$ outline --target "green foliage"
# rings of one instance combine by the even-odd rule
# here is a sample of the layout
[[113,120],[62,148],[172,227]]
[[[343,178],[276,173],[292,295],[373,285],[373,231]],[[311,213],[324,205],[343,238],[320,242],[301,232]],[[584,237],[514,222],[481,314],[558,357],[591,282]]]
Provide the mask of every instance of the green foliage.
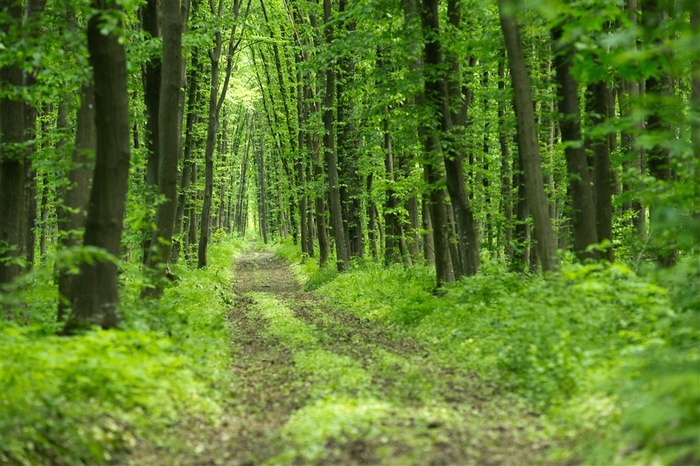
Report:
[[554,427],[551,433],[575,443],[566,451],[557,451],[559,461],[582,461],[592,464],[685,464],[700,459],[697,433],[700,399],[698,380],[700,334],[697,285],[700,267],[696,259],[681,262],[677,269],[660,273],[653,281],[639,277],[626,267],[616,264],[567,265],[558,277],[544,278],[504,272],[493,264],[485,263],[482,274],[459,281],[440,298],[431,294],[430,271],[365,266],[340,276],[318,292],[357,316],[404,326],[443,357],[479,371],[481,376],[519,394],[539,411],[547,413]]
[[0,422],[0,464],[102,464],[133,447],[138,439],[155,441],[154,434],[182,416],[196,415],[205,420],[213,420],[219,412],[220,398],[228,385],[230,359],[229,336],[225,314],[232,301],[230,260],[238,245],[229,239],[212,246],[209,266],[204,269],[173,268],[180,281],[166,290],[164,298],[157,302],[145,302],[138,299],[141,283],[137,265],[121,264],[123,329],[109,331],[95,330],[73,337],[55,337],[55,325],[47,318],[55,304],[55,286],[40,287],[22,298],[31,325],[24,327],[15,322],[0,322],[0,346],[4,351],[0,363],[0,408],[4,414]]
[[315,404],[307,406],[295,412],[282,431],[282,437],[296,446],[273,460],[284,463],[300,457],[308,462],[316,459],[324,453],[327,447],[327,442],[335,440],[349,440],[361,438],[371,438],[376,436],[380,433],[381,422],[391,415],[391,405],[375,399],[367,399],[343,398],[325,398]]
[[292,347],[298,347],[315,346],[317,343],[317,338],[312,327],[294,317],[294,312],[283,304],[273,297],[265,293],[250,293],[250,296],[254,299],[256,303],[253,307],[255,311],[267,321],[269,327],[268,331],[271,335],[280,339],[283,344]]
[[298,247],[290,242],[282,242],[275,246],[275,255],[286,260],[291,264],[292,269],[297,277],[304,285],[305,291],[312,291],[317,289],[336,278],[338,275],[338,271],[335,265],[327,264],[323,267],[318,267],[318,261],[307,257],[302,257]]
[[415,324],[435,310],[441,303],[433,293],[434,283],[434,273],[430,268],[421,266],[407,268],[397,265],[386,268],[377,264],[367,263],[361,265],[348,274],[339,275],[331,284],[321,288],[318,292],[344,307],[351,309],[357,316],[394,324],[409,325]]

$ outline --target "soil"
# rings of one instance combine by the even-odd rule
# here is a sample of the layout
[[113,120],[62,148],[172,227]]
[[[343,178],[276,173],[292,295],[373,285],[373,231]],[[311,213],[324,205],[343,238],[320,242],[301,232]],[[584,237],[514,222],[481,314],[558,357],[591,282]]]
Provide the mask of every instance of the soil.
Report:
[[[426,347],[398,330],[359,318],[326,302],[316,294],[304,291],[287,264],[269,252],[250,249],[235,257],[235,303],[229,315],[232,330],[233,382],[221,421],[215,426],[191,419],[177,426],[169,433],[173,442],[133,455],[130,464],[234,465],[283,464],[502,465],[548,464],[544,456],[548,445],[537,417],[518,407],[513,398],[481,380],[468,369],[439,359]],[[371,376],[370,390],[372,399],[391,404],[391,414],[353,433],[328,438],[320,451],[305,457],[297,439],[284,434],[284,427],[296,412],[319,401],[314,380],[295,366],[295,349],[267,332],[268,322],[253,311],[259,292],[273,297],[294,311],[296,319],[316,330],[319,350],[351,361]],[[445,414],[431,417],[425,412]]]

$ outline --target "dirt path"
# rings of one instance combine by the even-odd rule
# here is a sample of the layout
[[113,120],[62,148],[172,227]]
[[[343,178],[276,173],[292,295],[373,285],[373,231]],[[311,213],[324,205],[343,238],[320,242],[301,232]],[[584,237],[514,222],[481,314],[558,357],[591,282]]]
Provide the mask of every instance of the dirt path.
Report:
[[344,464],[429,465],[516,465],[545,464],[540,456],[547,447],[536,418],[521,411],[507,396],[484,384],[467,370],[439,360],[421,345],[380,325],[364,321],[326,304],[313,294],[304,292],[287,265],[269,252],[250,250],[236,258],[235,305],[229,316],[233,332],[234,353],[232,398],[220,426],[191,426],[177,434],[185,439],[174,460],[154,464],[221,465]]

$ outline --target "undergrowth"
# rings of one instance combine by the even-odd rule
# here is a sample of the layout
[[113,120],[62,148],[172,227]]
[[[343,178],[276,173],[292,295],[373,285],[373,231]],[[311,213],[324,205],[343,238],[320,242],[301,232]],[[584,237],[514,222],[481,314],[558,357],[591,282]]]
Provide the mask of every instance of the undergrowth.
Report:
[[[466,366],[527,400],[535,411],[546,414],[551,424],[550,434],[562,439],[567,448],[554,451],[554,461],[590,464],[690,464],[699,462],[700,390],[700,320],[700,259],[690,257],[673,269],[640,277],[622,264],[567,264],[559,275],[547,278],[504,272],[499,265],[485,263],[481,273],[447,288],[441,296],[434,295],[434,274],[429,268],[382,267],[376,264],[357,264],[350,272],[327,279],[307,263],[297,267],[309,283],[323,282],[316,292],[359,317],[373,320],[407,330],[443,358]],[[276,251],[288,260],[300,260],[293,247],[283,244]]]
[[[173,422],[186,416],[194,416],[213,423],[220,412],[221,393],[226,393],[229,362],[230,335],[224,314],[232,302],[232,283],[231,260],[239,244],[232,239],[225,239],[211,246],[208,267],[201,269],[179,266],[171,267],[179,279],[167,289],[162,299],[152,302],[139,300],[138,295],[142,283],[139,265],[121,263],[120,289],[124,322],[118,330],[94,330],[72,337],[55,337],[55,286],[49,278],[14,298],[22,303],[23,322],[0,321],[0,412],[0,463],[24,465],[46,464],[69,465],[106,463],[131,449],[139,441],[159,443],[159,434]],[[33,277],[51,274],[41,268]]]

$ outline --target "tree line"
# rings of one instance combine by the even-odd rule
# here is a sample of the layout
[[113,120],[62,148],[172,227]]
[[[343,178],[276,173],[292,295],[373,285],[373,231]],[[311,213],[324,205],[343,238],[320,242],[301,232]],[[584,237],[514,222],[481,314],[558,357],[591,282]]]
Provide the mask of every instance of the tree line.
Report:
[[118,325],[119,260],[142,261],[144,273],[143,298],[159,297],[171,274],[168,265],[182,260],[205,267],[209,242],[220,232],[244,235],[252,226],[266,242],[285,237],[299,244],[305,256],[342,271],[361,258],[406,266],[427,262],[435,266],[437,287],[477,273],[484,260],[521,272],[556,272],[562,260],[651,261],[670,267],[680,255],[697,253],[698,169],[700,154],[700,3],[693,0],[557,1],[552,2],[403,0],[359,1],[232,0],[88,1],[2,0],[0,6],[0,286],[8,297],[32,267],[52,262],[60,295],[56,313],[68,334],[92,323],[107,328]]

